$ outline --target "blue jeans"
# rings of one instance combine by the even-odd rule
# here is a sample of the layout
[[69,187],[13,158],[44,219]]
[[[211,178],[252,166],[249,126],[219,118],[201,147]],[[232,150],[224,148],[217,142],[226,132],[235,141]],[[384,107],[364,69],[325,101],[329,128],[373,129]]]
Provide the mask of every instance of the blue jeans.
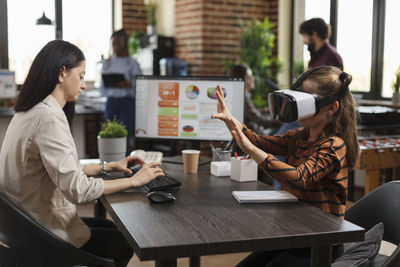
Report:
[[113,120],[115,116],[117,120],[121,122],[126,126],[128,134],[127,137],[127,142],[126,155],[130,155],[130,147],[129,142],[131,134],[134,130],[135,118],[135,99],[131,97],[116,98],[110,97],[106,100],[105,109],[105,120]]

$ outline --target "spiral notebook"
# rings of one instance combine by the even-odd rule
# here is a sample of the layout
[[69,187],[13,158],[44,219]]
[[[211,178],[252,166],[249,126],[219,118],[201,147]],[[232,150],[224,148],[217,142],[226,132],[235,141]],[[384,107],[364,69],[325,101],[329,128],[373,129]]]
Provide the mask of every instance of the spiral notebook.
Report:
[[277,190],[269,190],[265,191],[232,191],[232,194],[235,199],[240,203],[269,203],[290,202],[297,202],[298,198],[290,193],[285,191]]

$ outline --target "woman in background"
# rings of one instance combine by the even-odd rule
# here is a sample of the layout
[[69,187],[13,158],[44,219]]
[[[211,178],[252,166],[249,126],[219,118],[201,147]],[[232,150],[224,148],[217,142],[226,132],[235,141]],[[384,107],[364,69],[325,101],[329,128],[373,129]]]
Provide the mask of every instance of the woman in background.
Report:
[[244,110],[244,123],[251,129],[261,134],[260,129],[262,127],[266,130],[270,130],[269,134],[273,134],[282,124],[280,121],[272,119],[269,113],[263,114],[258,110],[257,110],[252,101],[251,96],[251,91],[255,86],[255,79],[252,72],[251,68],[247,64],[241,63],[242,64],[237,64],[231,67],[228,74],[230,76],[238,78],[245,78],[245,87]]
[[113,32],[111,37],[113,54],[107,59],[103,61],[102,74],[107,74],[111,73],[124,75],[125,80],[119,83],[117,87],[105,87],[103,81],[102,81],[99,89],[103,96],[108,97],[105,106],[105,120],[112,120],[115,118],[126,126],[128,132],[127,139],[127,144],[126,155],[129,155],[130,151],[130,147],[129,143],[132,132],[134,128],[135,116],[135,96],[136,76],[141,74],[140,66],[136,60],[129,56],[128,45],[128,36],[124,29]]

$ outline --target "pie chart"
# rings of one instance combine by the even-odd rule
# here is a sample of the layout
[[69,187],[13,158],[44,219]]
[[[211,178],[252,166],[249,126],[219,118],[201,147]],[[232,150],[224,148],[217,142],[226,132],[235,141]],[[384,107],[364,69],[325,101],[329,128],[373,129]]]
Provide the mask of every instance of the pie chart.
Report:
[[[207,91],[207,96],[212,99],[217,99],[217,94],[216,96],[217,88],[211,87],[212,88],[208,88]],[[225,98],[227,94],[226,92],[226,89],[224,88],[222,88],[222,91]]]
[[185,93],[187,97],[188,98],[192,100],[197,98],[199,94],[199,88],[197,86],[193,85],[190,85],[186,87],[185,92]]

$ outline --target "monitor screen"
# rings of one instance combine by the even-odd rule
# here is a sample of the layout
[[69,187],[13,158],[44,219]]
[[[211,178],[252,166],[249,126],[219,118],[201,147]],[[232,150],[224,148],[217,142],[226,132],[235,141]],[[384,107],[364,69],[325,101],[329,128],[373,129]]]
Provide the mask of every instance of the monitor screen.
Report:
[[146,138],[173,139],[204,140],[217,140],[224,141],[232,139],[231,135],[223,122],[217,119],[211,119],[211,115],[217,112],[217,103],[216,88],[218,84],[221,86],[225,96],[225,102],[231,113],[235,117],[240,121],[243,121],[244,98],[244,90],[245,84],[243,79],[228,77],[201,77],[183,76],[179,77],[167,76],[148,76],[142,75],[136,77],[135,136]]

